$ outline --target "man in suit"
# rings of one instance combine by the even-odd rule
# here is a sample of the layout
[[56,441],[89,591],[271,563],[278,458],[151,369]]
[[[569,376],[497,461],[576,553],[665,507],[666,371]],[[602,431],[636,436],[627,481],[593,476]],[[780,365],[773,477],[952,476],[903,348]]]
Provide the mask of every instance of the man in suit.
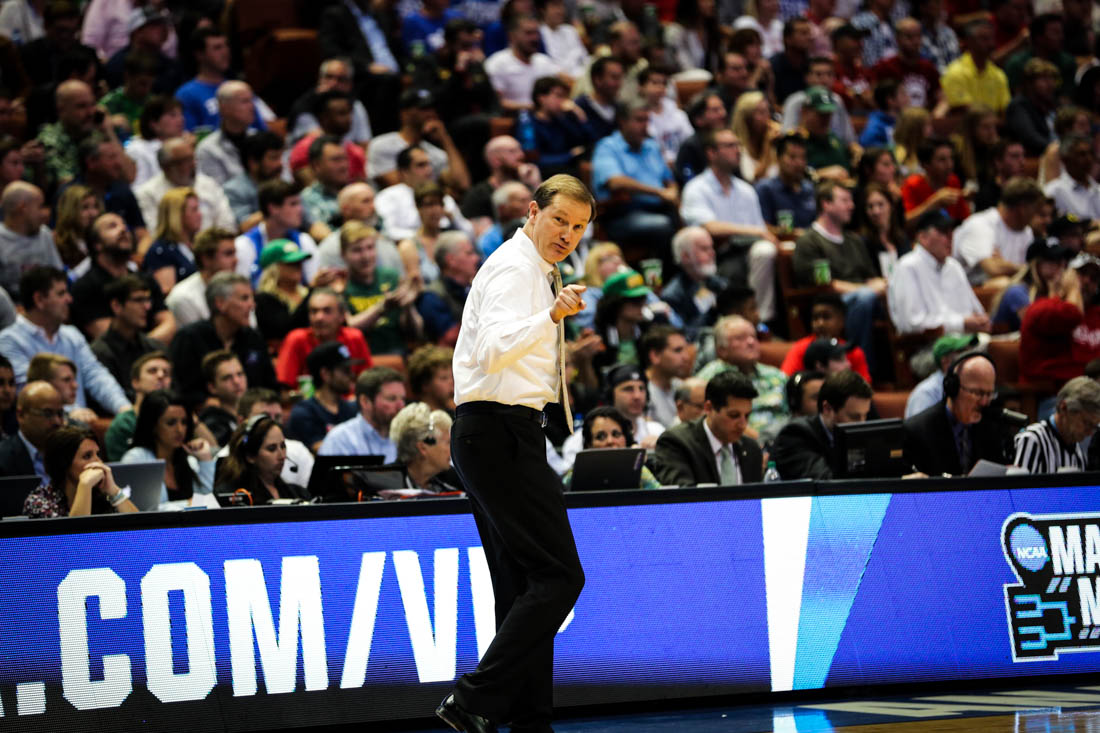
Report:
[[865,422],[871,406],[873,392],[869,384],[859,375],[849,369],[828,375],[822,384],[818,398],[818,415],[797,418],[787,423],[779,433],[773,447],[772,454],[781,477],[786,480],[805,478],[827,480],[833,478],[834,456],[834,430],[837,425],[852,422]]
[[[16,415],[20,430],[0,441],[0,476],[22,476],[37,475],[44,481],[49,481],[42,463],[42,449],[48,436],[66,421],[60,393],[46,381],[34,381],[27,384],[19,395],[16,407]],[[16,516],[22,514],[25,495],[0,495],[0,516]]]
[[964,355],[951,366],[944,378],[944,400],[906,420],[904,424],[904,458],[917,470],[931,476],[967,474],[980,458],[1006,465],[1009,461],[998,424],[982,414],[995,397],[996,372],[992,360],[982,352]]
[[738,371],[728,371],[714,376],[706,386],[703,417],[670,428],[658,438],[656,448],[656,473],[663,485],[688,486],[702,484],[734,485],[759,482],[762,475],[762,453],[757,443],[744,435],[756,390],[749,378]]

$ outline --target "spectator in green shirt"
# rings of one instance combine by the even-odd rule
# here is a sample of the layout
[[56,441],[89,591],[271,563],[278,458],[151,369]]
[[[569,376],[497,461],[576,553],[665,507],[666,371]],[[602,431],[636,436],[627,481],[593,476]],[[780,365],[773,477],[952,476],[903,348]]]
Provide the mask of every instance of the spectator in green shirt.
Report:
[[125,60],[123,85],[111,91],[99,101],[111,113],[111,124],[121,140],[125,140],[138,132],[138,124],[146,101],[151,93],[157,70],[156,59],[138,50],[128,54]]
[[850,178],[851,170],[851,159],[849,150],[845,145],[830,129],[832,115],[836,110],[836,105],[828,91],[824,87],[814,86],[806,90],[806,98],[803,104],[801,121],[806,133],[806,152],[808,165],[815,169],[819,178],[842,180]]

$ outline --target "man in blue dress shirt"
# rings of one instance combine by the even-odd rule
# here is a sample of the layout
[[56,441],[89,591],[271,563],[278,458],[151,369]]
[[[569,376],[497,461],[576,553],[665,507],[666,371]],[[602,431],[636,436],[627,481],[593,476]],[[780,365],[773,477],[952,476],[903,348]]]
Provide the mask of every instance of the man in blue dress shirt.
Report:
[[355,392],[360,412],[359,417],[337,424],[325,437],[318,451],[320,456],[337,455],[382,455],[387,463],[396,462],[396,445],[389,439],[389,426],[394,416],[405,406],[406,394],[404,379],[398,372],[387,367],[374,367],[361,373],[356,381]]

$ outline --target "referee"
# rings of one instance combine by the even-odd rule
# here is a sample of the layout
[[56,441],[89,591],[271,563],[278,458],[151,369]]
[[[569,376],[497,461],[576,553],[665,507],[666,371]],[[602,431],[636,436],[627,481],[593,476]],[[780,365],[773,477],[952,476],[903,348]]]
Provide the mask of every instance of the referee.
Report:
[[1046,419],[1029,425],[1014,436],[1015,457],[1013,463],[1026,469],[1032,474],[1055,473],[1063,469],[1082,471],[1087,467],[1084,440],[1096,433],[1100,418],[1100,384],[1085,375],[1067,381],[1056,395],[1056,405],[1054,413]]
[[457,416],[451,432],[453,462],[467,490],[492,577],[498,631],[475,671],[465,675],[435,712],[456,731],[496,731],[498,722],[519,733],[552,731],[553,638],[580,594],[585,580],[562,496],[560,480],[545,460],[545,403],[561,400],[571,430],[563,363],[563,318],[582,310],[581,285],[562,286],[557,264],[574,250],[595,214],[595,201],[585,185],[570,175],[555,175],[535,190],[525,225],[486,260],[474,280],[465,307],[453,362]]

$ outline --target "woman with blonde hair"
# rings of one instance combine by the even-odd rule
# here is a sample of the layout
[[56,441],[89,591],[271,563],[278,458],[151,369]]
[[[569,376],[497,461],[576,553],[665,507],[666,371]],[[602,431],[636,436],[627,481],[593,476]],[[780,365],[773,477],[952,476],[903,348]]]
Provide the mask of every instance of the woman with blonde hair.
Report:
[[397,462],[403,465],[405,477],[404,489],[435,494],[458,491],[462,488],[445,481],[445,474],[450,468],[450,435],[452,423],[452,417],[444,410],[431,410],[427,404],[418,402],[407,405],[395,415],[390,424],[390,438],[397,446]]
[[264,337],[269,341],[281,339],[292,329],[295,311],[304,303],[310,290],[302,284],[303,261],[311,257],[310,253],[302,251],[292,240],[278,239],[266,244],[260,256],[261,273],[255,297],[257,326]]
[[165,193],[159,205],[157,221],[153,236],[153,243],[144,256],[142,267],[144,271],[151,273],[165,296],[181,280],[197,271],[197,266],[191,248],[195,236],[201,228],[201,214],[199,200],[195,190],[189,187],[173,188]]
[[781,126],[771,118],[771,110],[769,102],[762,92],[755,91],[743,93],[738,99],[734,107],[731,127],[741,143],[740,168],[741,176],[750,183],[777,174],[778,165],[773,142],[780,134]]
[[597,242],[590,247],[584,262],[584,273],[580,282],[587,287],[581,298],[586,306],[571,318],[579,329],[590,328],[594,325],[594,316],[597,305],[602,294],[602,287],[605,280],[620,269],[625,267],[625,261],[620,246],[611,242]]
[[98,216],[103,213],[103,206],[98,197],[88,186],[74,184],[65,189],[58,199],[56,225],[54,231],[55,245],[64,264],[70,270],[77,268],[87,259],[88,253],[85,238],[86,232]]
[[979,182],[992,174],[993,149],[998,141],[998,115],[989,108],[979,103],[970,106],[964,119],[961,134],[956,136],[956,146],[959,153],[959,166],[964,176],[964,183]]
[[917,150],[923,140],[932,136],[932,128],[931,117],[927,109],[915,107],[909,107],[904,110],[899,117],[894,131],[895,151],[896,160],[901,170],[902,177],[922,171],[917,155]]

